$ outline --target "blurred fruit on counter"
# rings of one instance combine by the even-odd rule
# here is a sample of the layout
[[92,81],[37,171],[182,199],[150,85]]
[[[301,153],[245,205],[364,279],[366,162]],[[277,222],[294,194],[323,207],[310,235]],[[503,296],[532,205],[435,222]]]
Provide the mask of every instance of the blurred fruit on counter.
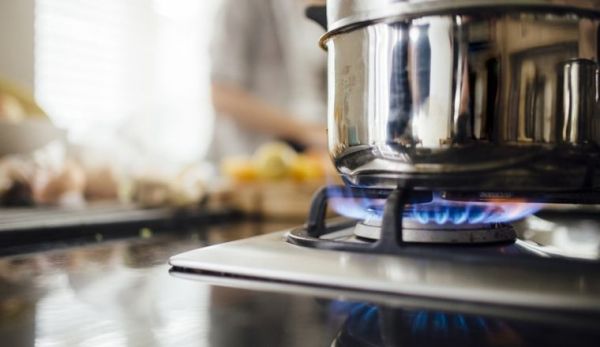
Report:
[[[299,155],[292,164],[290,170],[290,176],[297,181],[304,181],[319,180],[325,178],[328,171],[331,172],[333,168],[329,157],[324,158],[321,156],[307,154],[309,155]],[[336,176],[333,172],[331,176]]]
[[153,175],[149,174],[136,177],[131,181],[131,190],[129,194],[131,201],[136,203],[141,206],[147,208],[168,206],[175,207],[183,207],[201,204],[206,197],[207,191],[207,175],[205,170],[201,166],[191,165],[173,175]]
[[85,179],[80,167],[74,163],[65,161],[65,132],[55,127],[35,101],[32,93],[9,82],[0,78],[0,206],[31,206],[35,204],[53,204],[58,203],[68,195],[70,200],[82,200],[82,192]]
[[86,183],[86,176],[81,166],[70,160],[66,161],[55,168],[42,167],[32,159],[27,157],[10,157],[8,158],[0,158],[0,206],[11,207],[22,207],[38,205],[80,205],[84,203],[84,198],[83,194]]
[[235,182],[253,182],[259,179],[258,171],[252,159],[244,157],[232,157],[223,159],[221,166],[221,170],[223,174],[227,177],[231,179]]
[[34,204],[34,195],[31,177],[32,173],[32,168],[27,166],[26,163],[14,160],[0,160],[0,206],[6,206],[17,207],[30,206]]
[[115,171],[110,165],[98,165],[100,166],[88,167],[84,167],[84,171],[86,179],[86,182],[84,190],[84,196],[87,201],[97,201],[118,200],[119,196],[119,189],[120,183],[119,179],[115,173]]
[[71,160],[67,160],[61,168],[55,172],[49,170],[36,175],[36,183],[34,193],[34,198],[36,203],[50,205],[50,204],[73,205],[78,205],[84,202],[83,194],[86,186],[86,176],[81,166]]
[[298,153],[285,143],[277,142],[262,145],[251,158],[247,157],[234,157],[226,158],[222,161],[221,170],[226,177],[238,183],[263,181],[264,182],[275,182],[285,180],[293,180],[299,182],[322,180],[329,178],[336,177],[337,175],[328,156],[320,153]]
[[298,153],[285,143],[275,142],[262,145],[252,157],[237,157],[225,158],[222,162],[221,171],[231,183],[228,187],[230,191],[231,204],[244,212],[271,218],[304,219],[309,209],[312,196],[318,188],[326,184],[337,183],[339,179],[328,155],[319,153]]
[[296,151],[286,144],[278,142],[268,143],[260,147],[255,153],[253,159],[254,164],[257,168],[258,176],[263,179],[272,180],[282,179],[287,177],[291,174],[291,169],[298,157]]
[[148,208],[166,205],[170,203],[172,192],[170,182],[166,179],[148,176],[146,177],[140,177],[133,180],[131,188],[130,196],[133,201],[143,207]]

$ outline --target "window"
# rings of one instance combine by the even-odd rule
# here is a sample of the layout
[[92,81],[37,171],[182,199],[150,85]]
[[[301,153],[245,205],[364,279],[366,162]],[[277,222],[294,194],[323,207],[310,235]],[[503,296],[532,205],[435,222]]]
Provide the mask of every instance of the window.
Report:
[[205,153],[212,134],[212,109],[210,103],[208,84],[208,69],[209,63],[207,51],[217,0],[101,0],[36,0],[35,35],[35,93],[38,100],[58,126],[68,130],[71,141],[81,144],[107,148],[118,146],[147,159],[182,163],[197,160]]

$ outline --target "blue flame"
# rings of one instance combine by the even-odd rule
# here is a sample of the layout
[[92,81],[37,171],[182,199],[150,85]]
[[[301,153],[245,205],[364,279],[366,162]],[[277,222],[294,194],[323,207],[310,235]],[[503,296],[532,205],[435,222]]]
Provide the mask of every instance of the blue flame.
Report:
[[541,209],[542,204],[532,203],[499,201],[497,202],[458,202],[435,199],[431,203],[413,205],[407,207],[404,218],[417,221],[422,224],[434,223],[440,225],[488,224],[505,223],[521,219],[535,213]]
[[468,328],[467,324],[463,315],[456,315],[455,318],[458,324],[459,329],[465,333],[467,333],[469,329]]
[[[405,323],[413,335],[418,336],[424,335],[431,336],[446,336],[458,334],[464,336],[473,333],[490,331],[490,324],[483,316],[469,316],[458,313],[449,313],[437,311],[420,310],[414,311],[407,311],[397,310],[399,320],[395,323]],[[343,304],[344,310],[348,316],[347,327],[354,334],[362,337],[369,336],[372,338],[376,335],[380,333],[380,309],[376,306],[368,304],[347,302]],[[340,313],[337,306],[333,311]],[[402,330],[402,325],[397,327]]]
[[[487,224],[506,223],[522,219],[537,212],[542,208],[543,204],[513,201],[489,201],[485,202],[477,201],[473,202],[445,200],[435,195],[431,202],[411,205],[407,206],[403,217],[407,220],[417,221],[422,224],[454,225],[477,224]],[[382,219],[385,199],[349,198],[334,198],[329,201],[333,209],[339,214],[354,219],[365,220]]]

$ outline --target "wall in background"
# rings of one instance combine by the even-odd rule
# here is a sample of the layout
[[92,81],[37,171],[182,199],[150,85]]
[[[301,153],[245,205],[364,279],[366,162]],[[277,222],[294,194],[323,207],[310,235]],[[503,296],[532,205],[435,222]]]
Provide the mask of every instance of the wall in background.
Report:
[[11,80],[26,88],[34,89],[34,12],[35,0],[2,0],[0,4],[0,77]]

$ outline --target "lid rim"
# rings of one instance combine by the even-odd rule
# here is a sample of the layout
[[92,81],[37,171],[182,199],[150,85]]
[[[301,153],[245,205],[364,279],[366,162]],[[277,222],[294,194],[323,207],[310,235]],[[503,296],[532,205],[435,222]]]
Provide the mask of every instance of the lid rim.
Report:
[[345,1],[346,7],[329,0],[328,9],[329,32],[336,31],[345,27],[358,25],[365,22],[380,21],[390,17],[406,17],[407,19],[426,15],[459,13],[475,10],[508,10],[516,12],[527,10],[573,13],[600,17],[600,1],[594,4],[584,0],[540,0],[503,0],[499,5],[499,1],[483,0],[418,0],[414,2],[409,2],[394,0],[384,0],[385,4],[369,8],[361,9],[360,5],[356,5],[357,9],[350,9],[348,3],[361,2],[361,0]]

